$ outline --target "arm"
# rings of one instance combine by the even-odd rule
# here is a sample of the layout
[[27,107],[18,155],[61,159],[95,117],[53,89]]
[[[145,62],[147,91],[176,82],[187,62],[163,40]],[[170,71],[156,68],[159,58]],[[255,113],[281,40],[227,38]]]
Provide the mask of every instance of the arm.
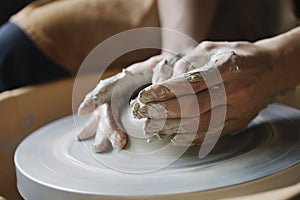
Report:
[[[192,38],[199,43],[205,39],[206,35],[209,30],[214,14],[217,4],[217,0],[158,0],[158,5],[160,18],[161,28],[169,28],[187,35]],[[171,38],[166,35],[162,35],[162,47],[167,49],[172,47],[176,49],[181,53],[185,53],[194,48],[194,44],[187,43],[184,41],[179,41],[175,38]],[[167,52],[163,52],[163,54]]]
[[270,49],[274,53],[275,57],[274,77],[278,80],[276,85],[276,89],[277,93],[279,93],[285,90],[296,87],[300,82],[300,41],[300,26],[285,33],[269,39],[261,40],[255,43],[256,45],[261,47]]

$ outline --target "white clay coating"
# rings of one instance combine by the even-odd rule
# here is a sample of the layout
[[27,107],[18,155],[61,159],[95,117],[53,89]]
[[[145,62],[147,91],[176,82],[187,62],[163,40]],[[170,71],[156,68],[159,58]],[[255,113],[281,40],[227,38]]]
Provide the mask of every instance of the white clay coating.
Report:
[[131,106],[128,105],[124,107],[124,108],[121,112],[120,120],[123,127],[126,133],[130,136],[138,138],[142,138],[147,139],[147,137],[144,133],[144,127],[146,122],[146,118],[139,119],[135,118],[134,118]]
[[140,74],[135,74],[125,69],[123,71],[109,78],[100,81],[97,85],[92,91],[87,94],[84,100],[79,107],[78,112],[79,115],[83,115],[91,113],[97,106],[101,105],[110,101],[113,94],[121,96],[128,93],[128,88],[136,88],[139,86],[147,84],[152,81],[151,80],[152,75],[146,71]]
[[128,105],[124,107],[125,108],[121,111],[120,120],[125,131],[128,135],[128,139],[129,139],[127,147],[130,152],[140,152],[147,153],[159,150],[160,149],[171,143],[171,139],[170,136],[165,136],[167,137],[162,138],[157,134],[152,135],[154,134],[149,135],[145,134],[145,133],[144,129],[147,118],[138,119],[133,116],[132,107]]

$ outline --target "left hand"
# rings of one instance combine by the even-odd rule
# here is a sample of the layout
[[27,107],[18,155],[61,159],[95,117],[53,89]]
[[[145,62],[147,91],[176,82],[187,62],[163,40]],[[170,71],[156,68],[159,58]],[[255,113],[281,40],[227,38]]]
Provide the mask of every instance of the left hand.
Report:
[[127,135],[123,130],[121,125],[119,122],[119,113],[125,105],[127,105],[133,92],[140,87],[151,82],[152,74],[152,70],[162,59],[162,55],[152,57],[145,61],[131,65],[121,72],[111,77],[100,81],[96,87],[91,92],[87,94],[84,100],[79,107],[78,112],[81,115],[91,114],[91,116],[87,122],[80,129],[77,136],[80,141],[91,137],[95,135],[95,141],[93,145],[93,150],[96,152],[103,152],[109,147],[109,143],[115,149],[120,149],[124,148],[127,142]]
[[[265,106],[272,101],[277,92],[276,83],[279,74],[278,74],[275,60],[277,55],[274,51],[258,45],[254,43],[244,42],[203,42],[190,53],[175,63],[173,69],[171,78],[154,84],[140,91],[137,101],[133,104],[134,110],[134,115],[138,118],[148,118],[146,123],[145,130],[146,134],[161,135],[163,136],[178,133],[172,140],[173,144],[183,146],[191,143],[196,144],[202,143],[208,130],[211,119],[211,114],[213,110],[217,112],[226,109],[225,123],[219,126],[223,128],[222,135],[236,131],[245,128],[248,124]],[[218,69],[222,79],[218,79],[213,73],[214,69]],[[213,106],[209,91],[214,91],[215,97]],[[196,129],[196,137],[195,130],[189,130],[196,122],[200,122]],[[226,101],[218,101],[225,95]],[[180,104],[185,106],[184,110],[180,108]],[[224,85],[223,90],[219,89]],[[193,137],[188,137],[193,133]],[[206,54],[203,54],[203,49]]]

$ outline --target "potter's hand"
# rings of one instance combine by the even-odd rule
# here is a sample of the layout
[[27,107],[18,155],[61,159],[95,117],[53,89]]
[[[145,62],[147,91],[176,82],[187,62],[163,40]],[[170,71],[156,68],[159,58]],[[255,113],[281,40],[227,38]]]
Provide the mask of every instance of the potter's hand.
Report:
[[[277,74],[274,61],[274,55],[272,51],[252,43],[244,42],[203,42],[189,54],[177,62],[174,66],[171,78],[160,83],[154,84],[140,91],[137,101],[133,103],[134,115],[138,118],[148,118],[145,128],[146,134],[153,134],[170,135],[175,133],[179,133],[172,139],[173,144],[178,145],[183,145],[192,143],[197,144],[203,142],[203,139],[208,130],[212,111],[218,112],[227,109],[226,113],[225,124],[220,124],[223,134],[239,130],[245,127],[258,113],[263,108],[271,101],[276,93],[276,78]],[[212,100],[210,96],[210,92],[214,92],[214,104],[212,107]],[[200,122],[196,129],[190,130],[193,124]],[[215,73],[217,69],[222,78],[218,78],[218,73]],[[222,100],[225,95],[227,102]],[[185,105],[182,111],[180,105]],[[198,134],[194,137],[195,130]]]
[[136,89],[143,85],[151,83],[152,73],[153,69],[162,58],[162,56],[155,56],[143,62],[134,64],[116,75],[100,81],[94,90],[87,94],[84,100],[79,107],[78,114],[83,115],[92,113],[91,117],[78,133],[78,139],[83,140],[91,137],[95,135],[95,141],[93,147],[96,152],[101,152],[106,150],[110,142],[113,148],[118,149],[123,149],[127,142],[127,134],[119,128],[118,120],[119,118],[119,112],[129,101],[130,97]]

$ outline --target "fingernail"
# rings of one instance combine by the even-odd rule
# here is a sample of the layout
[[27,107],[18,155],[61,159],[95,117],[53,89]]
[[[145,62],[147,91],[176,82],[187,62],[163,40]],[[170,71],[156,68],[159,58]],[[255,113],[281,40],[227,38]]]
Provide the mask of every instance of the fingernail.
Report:
[[133,112],[133,116],[139,119],[144,118],[149,118],[158,119],[167,117],[167,112],[164,104],[153,103],[149,104],[144,104],[137,101],[133,103],[132,107]]
[[167,87],[163,85],[160,85],[158,86],[159,90],[156,90],[159,92],[155,95],[158,96],[155,98],[164,99],[171,93],[171,90]]
[[147,88],[143,90],[139,93],[138,99],[143,103],[147,103],[155,100],[155,97],[151,89],[152,88]]
[[134,118],[138,118],[139,119],[144,118],[146,117],[142,116],[140,112],[141,112],[140,109],[141,106],[139,102],[137,101],[139,100],[134,99],[136,100],[132,100],[130,103],[130,107],[132,108],[132,113]]
[[[146,88],[140,92],[139,96],[139,100],[143,103],[148,103],[154,101],[165,100],[167,96],[168,97],[172,90],[164,85],[153,85],[147,88]],[[155,89],[155,93],[154,91]]]

